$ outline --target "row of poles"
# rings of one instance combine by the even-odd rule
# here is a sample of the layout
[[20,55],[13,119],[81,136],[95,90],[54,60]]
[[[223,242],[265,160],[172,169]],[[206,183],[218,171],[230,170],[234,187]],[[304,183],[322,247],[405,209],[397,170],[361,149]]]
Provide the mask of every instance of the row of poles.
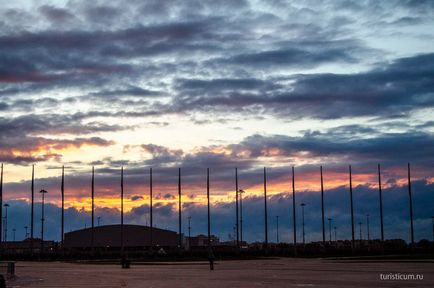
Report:
[[[240,230],[242,242],[242,199],[241,194],[245,192],[238,187],[238,169],[235,168],[235,192],[236,207],[235,211],[236,217],[236,241],[237,247],[240,247]],[[268,245],[268,218],[267,195],[267,172],[264,166],[263,171],[264,212],[264,248],[267,249]],[[181,179],[181,168],[178,168],[178,247],[182,249],[182,205],[181,198],[182,194]],[[121,167],[120,183],[121,209],[121,231],[120,235],[121,253],[124,254],[124,168]],[[295,169],[292,166],[292,190],[293,234],[294,252],[296,253],[297,240],[296,217]],[[33,254],[34,222],[34,208],[35,168],[32,164],[31,197],[30,242],[30,248]],[[94,211],[95,207],[94,203],[95,191],[95,170],[92,166],[91,199],[91,248],[93,253],[94,247]],[[349,165],[349,186],[350,202],[351,224],[352,246],[354,249],[355,237],[352,174],[351,165]],[[62,166],[61,181],[61,245],[63,249],[64,235],[64,225],[65,173],[64,165]],[[409,162],[407,167],[408,173],[409,212],[410,218],[410,230],[411,244],[414,244],[413,212],[410,167]],[[211,250],[211,228],[210,205],[210,183],[209,168],[207,168],[207,226],[208,246]],[[383,205],[382,196],[381,169],[378,163],[378,182],[379,200],[381,241],[384,241]],[[320,166],[321,209],[322,219],[322,243],[326,244],[325,227],[324,192],[323,171],[323,167]],[[150,192],[150,246],[153,247],[153,172],[151,167],[149,170],[150,184],[149,188]],[[0,181],[0,215],[2,215],[3,197],[3,164],[1,164]],[[44,226],[44,209],[42,204],[41,231],[41,251],[43,248]],[[48,192],[43,189],[39,192],[42,194],[42,202],[44,202],[44,195]],[[0,231],[2,231],[1,222],[0,220]]]

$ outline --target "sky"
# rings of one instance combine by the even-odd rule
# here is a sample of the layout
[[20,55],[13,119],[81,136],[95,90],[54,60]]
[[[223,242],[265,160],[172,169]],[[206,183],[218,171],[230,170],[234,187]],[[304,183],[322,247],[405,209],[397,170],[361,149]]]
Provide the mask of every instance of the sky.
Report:
[[[206,233],[206,167],[211,171],[212,232],[224,239],[232,239],[235,220],[235,166],[239,173],[239,187],[243,190],[244,238],[250,242],[264,239],[263,204],[263,167],[267,167],[267,189],[269,205],[269,236],[272,240],[277,230],[275,218],[279,216],[280,241],[290,242],[292,233],[292,194],[291,167],[295,167],[295,181],[298,224],[301,217],[301,203],[305,202],[307,241],[316,241],[321,239],[320,190],[319,166],[323,165],[326,218],[333,218],[340,239],[350,239],[348,165],[352,165],[356,222],[366,223],[366,215],[370,214],[371,236],[379,238],[378,184],[377,165],[381,163],[384,198],[386,237],[409,240],[407,162],[411,163],[416,240],[431,239],[434,208],[434,1],[371,1],[340,0],[330,1],[230,1],[186,0],[112,1],[58,0],[12,1],[0,0],[0,160],[4,165],[3,203],[8,203],[8,238],[12,239],[12,229],[16,229],[16,239],[24,239],[24,226],[30,226],[30,184],[32,165],[35,165],[35,190],[47,189],[47,238],[60,239],[60,168],[65,165],[66,231],[90,227],[90,172],[95,166],[96,214],[103,224],[120,223],[120,167],[125,168],[125,203],[127,223],[145,225],[149,222],[149,168],[153,167],[155,226],[177,230],[177,188],[178,166],[182,169],[183,232],[187,232],[187,217],[192,216],[192,234]],[[35,235],[39,235],[40,223],[35,215]],[[36,214],[40,209],[40,194],[36,194]]]

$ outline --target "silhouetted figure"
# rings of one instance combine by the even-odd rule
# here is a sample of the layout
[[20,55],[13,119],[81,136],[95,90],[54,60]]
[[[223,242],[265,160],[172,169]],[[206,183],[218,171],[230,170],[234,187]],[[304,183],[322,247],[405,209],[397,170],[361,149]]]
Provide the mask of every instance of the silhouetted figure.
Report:
[[213,252],[212,249],[209,249],[209,253],[208,258],[211,272],[213,269],[214,271],[214,265],[215,257]]

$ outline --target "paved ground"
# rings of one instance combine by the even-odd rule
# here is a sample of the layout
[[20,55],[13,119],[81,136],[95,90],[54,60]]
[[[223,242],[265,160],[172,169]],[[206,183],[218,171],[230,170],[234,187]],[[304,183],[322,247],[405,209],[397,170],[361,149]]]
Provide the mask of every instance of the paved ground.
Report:
[[[176,263],[161,265],[132,265],[131,269],[122,269],[117,265],[104,265],[49,262],[16,262],[16,268],[17,280],[8,281],[8,287],[208,287],[230,288],[235,287],[369,287],[434,287],[434,262],[410,262],[344,261],[313,259],[284,259],[217,262],[215,271],[209,271],[207,264],[203,262],[185,263]],[[386,274],[395,273],[402,273],[400,278],[409,274],[416,275],[423,275],[423,280],[380,280],[380,273]]]

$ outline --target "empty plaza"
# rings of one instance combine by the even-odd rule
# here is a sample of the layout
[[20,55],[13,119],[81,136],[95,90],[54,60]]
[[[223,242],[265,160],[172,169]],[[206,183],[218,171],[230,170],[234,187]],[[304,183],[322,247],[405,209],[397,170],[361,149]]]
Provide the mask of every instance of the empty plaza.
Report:
[[133,262],[130,269],[121,269],[120,265],[106,263],[102,264],[54,262],[16,262],[16,279],[7,281],[8,287],[218,287],[222,288],[237,287],[434,287],[434,261],[430,260],[335,260],[317,259],[271,258],[269,259],[250,260],[216,261],[215,271],[210,271],[207,262],[165,262],[145,263]]

